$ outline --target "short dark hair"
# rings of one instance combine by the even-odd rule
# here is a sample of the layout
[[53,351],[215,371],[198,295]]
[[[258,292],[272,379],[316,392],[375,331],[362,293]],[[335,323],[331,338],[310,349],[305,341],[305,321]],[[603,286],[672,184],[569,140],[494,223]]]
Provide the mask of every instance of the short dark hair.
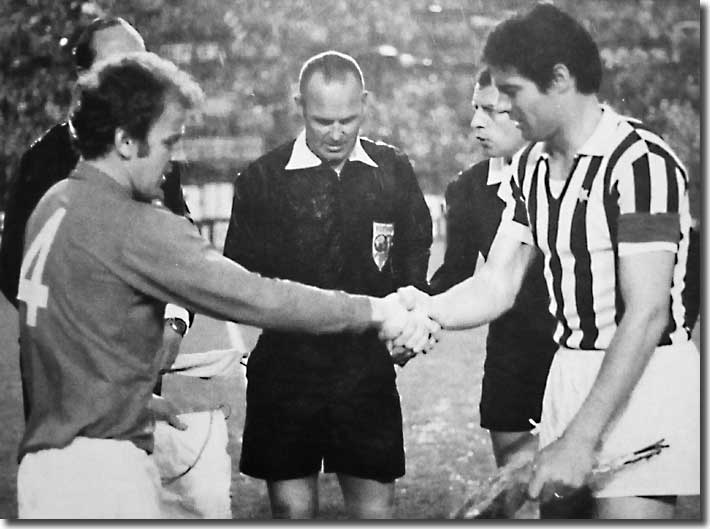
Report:
[[564,64],[575,79],[578,92],[586,94],[596,93],[600,87],[602,75],[602,66],[598,47],[587,30],[577,21],[568,14],[551,4],[539,3],[526,14],[513,17],[499,24],[488,37],[483,53],[483,61],[488,65],[503,68],[514,68],[517,72],[533,81],[541,91],[548,90],[553,79],[553,69],[556,64]]
[[79,91],[78,104],[70,119],[74,128],[76,143],[84,159],[96,159],[108,153],[113,146],[116,129],[121,128],[131,137],[140,142],[144,142],[150,128],[162,114],[169,97],[174,97],[177,102],[187,109],[195,107],[205,96],[199,86],[186,72],[179,69],[171,62],[149,52],[135,52],[102,61],[95,66],[96,71],[90,70],[80,77],[78,83]]
[[477,74],[476,80],[476,84],[481,88],[485,88],[493,85],[493,79],[490,72],[489,68],[485,67]]
[[93,40],[95,33],[104,29],[124,24],[128,24],[123,18],[117,17],[97,17],[91,21],[87,27],[80,34],[72,50],[72,55],[76,71],[82,71],[90,69],[96,57],[96,52]]
[[357,78],[364,89],[364,77],[360,67],[354,58],[346,54],[334,50],[330,50],[318,54],[308,59],[301,68],[299,75],[299,92],[303,94],[306,84],[316,72],[321,72],[327,82],[335,79],[344,79],[347,74],[352,74]]

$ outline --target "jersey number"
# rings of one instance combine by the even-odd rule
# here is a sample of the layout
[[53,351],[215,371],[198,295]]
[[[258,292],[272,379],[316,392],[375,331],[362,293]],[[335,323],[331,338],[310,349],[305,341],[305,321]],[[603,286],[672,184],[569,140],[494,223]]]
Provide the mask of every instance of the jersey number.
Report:
[[49,294],[48,287],[42,283],[42,277],[48,254],[59,226],[66,212],[65,208],[59,208],[48,220],[35,237],[22,261],[17,299],[24,301],[27,305],[27,325],[35,327],[38,308],[46,308]]

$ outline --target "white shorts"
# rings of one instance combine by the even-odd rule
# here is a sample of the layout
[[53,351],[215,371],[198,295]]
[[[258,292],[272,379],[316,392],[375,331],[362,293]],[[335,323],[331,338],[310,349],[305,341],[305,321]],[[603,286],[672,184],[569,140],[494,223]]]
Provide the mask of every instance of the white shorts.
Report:
[[185,431],[178,430],[161,421],[156,423],[154,452],[152,456],[159,470],[163,485],[161,492],[163,518],[176,519],[192,518],[231,519],[231,458],[227,450],[228,440],[228,430],[224,413],[220,410],[179,414],[180,419],[189,426]]
[[[700,366],[698,350],[691,341],[681,344],[659,347],[653,354],[627,405],[610,423],[602,439],[602,447],[598,458],[602,461],[640,449],[664,438],[670,446],[659,455],[648,460],[633,464],[616,473],[603,487],[593,492],[596,497],[650,496],[665,495],[698,495],[700,490]],[[554,357],[546,385],[540,429],[540,446],[544,447],[562,435],[591,389],[604,356],[604,351],[572,350],[561,348]]]
[[157,469],[148,454],[129,441],[77,437],[66,447],[59,449],[48,449],[24,455],[19,465],[17,489],[19,518],[24,519],[152,519],[161,517],[159,493],[160,481]]

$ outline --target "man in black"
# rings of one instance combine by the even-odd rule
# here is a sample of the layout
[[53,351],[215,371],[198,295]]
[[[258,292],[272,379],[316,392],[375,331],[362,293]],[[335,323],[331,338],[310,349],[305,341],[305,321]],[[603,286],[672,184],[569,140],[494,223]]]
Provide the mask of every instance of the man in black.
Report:
[[[361,71],[353,58],[330,50],[307,60],[300,73],[297,101],[305,120],[305,132],[253,162],[236,180],[232,215],[225,243],[224,255],[266,276],[290,279],[325,288],[382,296],[408,284],[425,286],[432,231],[430,214],[407,156],[394,148],[359,136],[367,97]],[[405,474],[401,412],[392,359],[375,334],[319,336],[267,331],[262,334],[248,364],[247,410],[240,467],[241,472],[267,481],[273,517],[312,518],[318,513],[317,477],[324,461],[324,471],[337,473],[349,515],[356,518],[390,518],[393,514],[395,479]]]

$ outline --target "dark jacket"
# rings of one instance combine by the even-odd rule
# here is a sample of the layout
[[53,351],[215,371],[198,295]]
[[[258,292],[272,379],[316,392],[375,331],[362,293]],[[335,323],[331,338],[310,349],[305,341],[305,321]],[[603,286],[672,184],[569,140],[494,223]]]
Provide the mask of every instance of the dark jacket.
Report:
[[[490,166],[490,159],[476,164],[461,173],[447,187],[445,196],[447,207],[447,243],[444,262],[431,278],[430,293],[437,294],[473,275],[479,253],[486,259],[500,222],[505,203],[497,195],[500,184],[487,185]],[[548,309],[549,297],[544,279],[542,256],[538,251],[534,263],[530,268],[512,309],[490,324],[487,340],[487,348],[502,347],[544,352],[556,350],[556,345],[552,339],[555,321]]]
[[[73,146],[68,122],[62,122],[52,127],[42,136],[34,142],[21,158],[18,172],[10,184],[7,196],[7,205],[0,249],[0,289],[7,299],[16,307],[18,306],[17,295],[23,248],[25,227],[32,212],[43,195],[56,183],[67,178],[76,165],[80,157],[78,151]],[[166,176],[163,186],[165,206],[178,215],[189,217],[189,211],[183,197],[180,180],[180,167],[176,164],[172,164],[172,168]]]
[[[324,288],[377,296],[383,296],[409,284],[425,288],[432,233],[431,216],[407,156],[388,145],[363,139],[362,146],[379,167],[375,168],[358,161],[346,161],[339,178],[334,170],[325,165],[305,169],[285,170],[295,141],[284,144],[250,164],[236,179],[232,213],[223,253],[249,269],[270,277],[285,278]],[[330,380],[344,388],[380,376],[394,380],[394,368],[385,347],[372,331],[359,335],[314,336],[264,331],[249,361],[249,377],[267,376],[282,383]],[[393,244],[383,268],[379,270],[373,259],[373,223],[394,224]]]

